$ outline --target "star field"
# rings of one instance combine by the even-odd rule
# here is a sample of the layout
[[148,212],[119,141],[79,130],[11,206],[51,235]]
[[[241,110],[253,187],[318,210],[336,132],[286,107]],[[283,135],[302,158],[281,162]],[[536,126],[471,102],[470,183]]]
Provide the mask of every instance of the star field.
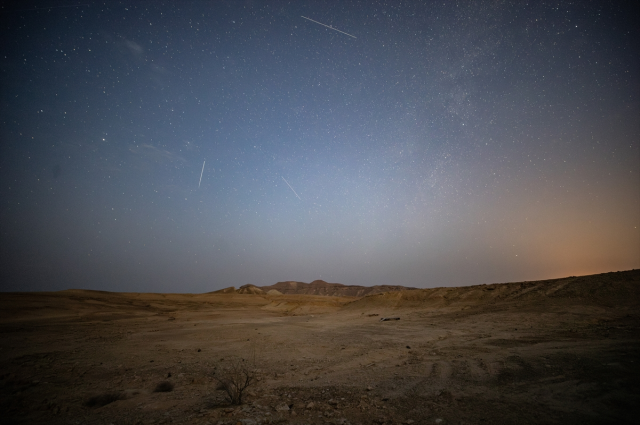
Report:
[[513,4],[508,2],[137,2],[108,1],[83,4],[23,2],[2,6],[0,201],[2,290],[52,290],[80,288],[120,291],[203,292],[245,284],[266,285],[285,280],[316,280],[364,285],[387,284],[428,287],[539,279],[640,268],[640,171],[639,36],[633,13],[622,4],[599,2]]

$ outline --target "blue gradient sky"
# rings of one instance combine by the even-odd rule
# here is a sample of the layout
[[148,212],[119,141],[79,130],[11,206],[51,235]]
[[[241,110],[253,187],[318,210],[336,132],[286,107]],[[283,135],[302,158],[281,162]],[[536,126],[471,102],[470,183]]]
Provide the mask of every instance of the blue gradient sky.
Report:
[[[631,11],[617,4],[551,2],[520,6],[511,2],[175,2],[137,1],[133,2],[91,2],[78,7],[52,2],[20,2],[0,8],[2,93],[0,163],[1,291],[83,288],[119,291],[202,292],[246,284],[266,285],[285,280],[316,280],[363,285],[386,284],[427,287],[538,279],[640,268],[640,93],[638,28]],[[302,15],[334,27],[355,38],[307,20]]]

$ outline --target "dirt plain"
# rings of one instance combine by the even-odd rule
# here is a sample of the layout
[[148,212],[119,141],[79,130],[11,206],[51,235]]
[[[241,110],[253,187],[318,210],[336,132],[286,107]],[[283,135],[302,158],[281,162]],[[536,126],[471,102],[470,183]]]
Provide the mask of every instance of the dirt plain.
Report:
[[[79,290],[44,293],[0,293],[0,415],[2,423],[101,424],[373,424],[566,424],[639,423],[640,411],[640,270],[540,281],[392,292],[358,298],[300,295],[184,294],[115,293]],[[223,391],[216,390],[215,380],[234,359],[255,360],[255,384],[247,388],[243,405],[228,405]],[[120,399],[105,405],[87,406],[92,397],[116,393]],[[174,390],[154,393],[157,383],[171,381]],[[379,321],[393,315],[401,320]]]

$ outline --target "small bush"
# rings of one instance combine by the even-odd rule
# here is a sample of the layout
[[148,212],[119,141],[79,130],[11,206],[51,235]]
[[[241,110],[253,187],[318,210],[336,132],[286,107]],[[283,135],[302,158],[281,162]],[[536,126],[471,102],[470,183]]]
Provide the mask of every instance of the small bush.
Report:
[[173,390],[174,388],[174,384],[168,381],[162,381],[155,386],[154,392],[169,392]]
[[118,400],[123,400],[127,398],[124,394],[115,392],[106,393],[92,397],[85,402],[85,406],[90,407],[101,407],[111,403]]
[[256,381],[256,374],[255,369],[250,366],[244,359],[233,359],[230,366],[222,370],[218,371],[214,377],[217,383],[216,390],[226,391],[228,402],[238,405],[242,403],[243,392]]

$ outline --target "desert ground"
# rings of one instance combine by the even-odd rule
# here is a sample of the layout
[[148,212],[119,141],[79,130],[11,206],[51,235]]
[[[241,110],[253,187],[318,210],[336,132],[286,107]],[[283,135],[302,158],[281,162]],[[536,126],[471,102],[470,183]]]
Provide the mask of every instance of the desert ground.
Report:
[[[640,270],[622,272],[539,281],[391,292],[357,298],[301,295],[115,293],[81,290],[41,293],[0,293],[0,422],[16,424],[277,424],[565,424],[640,423]],[[242,405],[230,405],[217,381],[234,364],[245,365],[255,381],[245,391]],[[153,391],[162,381],[166,391]],[[386,316],[400,320],[379,321]]]

